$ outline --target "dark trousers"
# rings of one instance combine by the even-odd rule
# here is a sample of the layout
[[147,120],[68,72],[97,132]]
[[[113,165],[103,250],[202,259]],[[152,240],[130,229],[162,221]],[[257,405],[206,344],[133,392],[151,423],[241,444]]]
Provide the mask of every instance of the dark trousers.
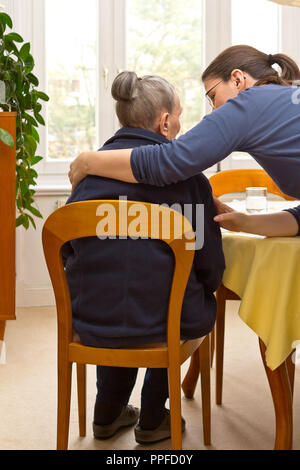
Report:
[[[123,368],[115,367],[97,366],[97,390],[98,390],[94,413],[94,422],[98,424],[110,424],[121,412],[123,406],[127,405],[132,391],[136,381],[138,370],[137,368]],[[145,429],[153,429],[160,424],[164,416],[165,403],[168,397],[168,374],[166,368],[158,369],[146,369],[141,395],[140,421],[139,422],[140,426]]]

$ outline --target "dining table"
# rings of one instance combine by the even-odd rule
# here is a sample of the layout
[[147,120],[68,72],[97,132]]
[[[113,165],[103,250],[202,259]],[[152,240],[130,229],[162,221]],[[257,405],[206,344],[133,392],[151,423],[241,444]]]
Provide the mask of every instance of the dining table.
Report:
[[[238,232],[231,232],[222,229],[222,239],[226,265],[221,285],[216,295],[218,303],[227,299],[240,301],[238,313],[240,318],[258,335],[260,353],[270,388],[273,401],[276,421],[275,439],[274,450],[290,450],[293,446],[293,396],[295,365],[297,354],[297,347],[300,343],[300,237],[268,237]],[[188,396],[188,390],[194,390],[199,373],[199,362],[193,357],[190,366],[182,385],[184,393]],[[300,201],[274,201],[269,203],[269,212],[276,212],[283,209],[299,205]],[[244,201],[233,201],[230,205],[237,210],[244,211]]]

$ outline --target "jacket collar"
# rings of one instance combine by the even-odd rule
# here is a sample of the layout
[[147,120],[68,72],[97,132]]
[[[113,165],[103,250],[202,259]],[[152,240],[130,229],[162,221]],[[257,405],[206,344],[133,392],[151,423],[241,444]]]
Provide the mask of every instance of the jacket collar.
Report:
[[169,141],[168,139],[161,135],[145,129],[130,127],[123,127],[118,130],[115,135],[105,142],[104,146],[112,143],[120,139],[138,139],[147,140],[154,144],[159,143],[157,144],[168,143]]

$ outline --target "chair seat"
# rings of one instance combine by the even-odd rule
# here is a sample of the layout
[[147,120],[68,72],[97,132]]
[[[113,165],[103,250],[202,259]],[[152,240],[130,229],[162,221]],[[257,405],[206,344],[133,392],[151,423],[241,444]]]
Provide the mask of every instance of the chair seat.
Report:
[[[167,347],[167,343],[166,342],[163,342],[159,343],[152,343],[144,345],[140,345],[136,346],[133,348],[132,346],[128,346],[128,348],[123,348],[126,349],[143,349],[163,347]],[[74,329],[73,332],[73,336],[72,341],[73,343],[82,344],[81,341],[80,337],[76,331]],[[186,340],[180,340],[180,344],[182,345]]]
[[[119,367],[168,367],[169,365],[168,349],[166,345],[165,346],[157,344],[152,347],[149,346],[142,348],[142,346],[135,348],[117,349],[99,348],[84,346],[78,343],[69,343],[69,361],[85,364],[91,364],[107,366],[115,366],[117,357]],[[196,351],[204,339],[204,337],[182,342],[180,346],[180,361],[181,365],[194,351]]]

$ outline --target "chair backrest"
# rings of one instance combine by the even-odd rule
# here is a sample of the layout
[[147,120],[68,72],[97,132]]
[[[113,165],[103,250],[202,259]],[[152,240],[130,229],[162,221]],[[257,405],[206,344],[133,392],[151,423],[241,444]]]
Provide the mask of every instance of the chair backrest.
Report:
[[237,192],[245,192],[247,187],[266,187],[269,193],[278,195],[287,200],[295,200],[295,199],[283,193],[266,172],[262,169],[237,169],[233,170],[225,170],[215,174],[210,179],[214,197],[219,197],[226,194]]
[[[180,321],[183,298],[193,262],[195,246],[195,235],[192,227],[188,220],[181,214],[167,207],[148,203],[123,200],[98,200],[72,203],[59,208],[48,217],[43,227],[42,238],[44,253],[55,296],[58,320],[58,333],[59,343],[63,342],[66,346],[72,342],[72,312],[70,295],[61,254],[61,247],[68,241],[84,237],[96,236],[101,237],[137,237],[155,239],[159,239],[168,244],[172,250],[175,258],[175,265],[169,301],[167,324],[167,342],[174,344],[180,340]],[[138,213],[140,215],[138,225],[136,222]],[[137,225],[139,229],[137,234]]]

